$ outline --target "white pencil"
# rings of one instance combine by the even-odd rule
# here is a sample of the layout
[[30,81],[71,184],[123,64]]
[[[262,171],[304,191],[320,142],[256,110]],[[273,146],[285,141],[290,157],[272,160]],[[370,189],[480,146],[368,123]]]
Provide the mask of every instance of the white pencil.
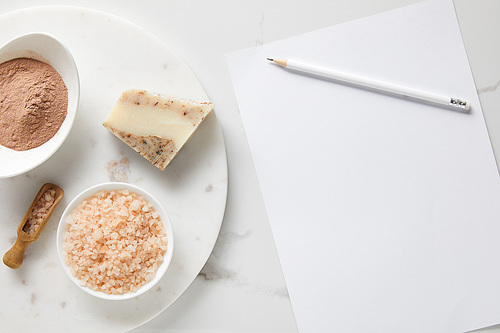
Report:
[[454,108],[462,110],[470,110],[470,103],[464,100],[458,98],[436,94],[415,89],[401,86],[377,80],[371,79],[326,68],[305,63],[287,59],[279,59],[267,58],[268,60],[288,69],[294,70],[333,79],[351,84],[398,95],[405,97],[409,97],[418,100],[441,106]]

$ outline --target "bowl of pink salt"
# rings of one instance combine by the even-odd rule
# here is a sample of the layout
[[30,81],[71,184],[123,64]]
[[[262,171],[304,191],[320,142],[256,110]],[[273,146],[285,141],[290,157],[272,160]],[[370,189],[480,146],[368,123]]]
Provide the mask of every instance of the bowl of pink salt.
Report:
[[57,232],[57,249],[62,266],[69,277],[76,285],[89,294],[106,300],[124,300],[139,296],[149,290],[162,279],[172,259],[174,244],[172,227],[166,211],[154,196],[140,187],[128,183],[110,182],[90,187],[79,194],[71,201],[61,216]]
[[78,106],[80,90],[78,70],[71,53],[67,47],[56,37],[46,33],[38,32],[23,35],[11,40],[0,48],[0,160],[9,162],[0,164],[0,178],[12,177],[28,171],[38,166],[54,154],[63,143],[71,130]]

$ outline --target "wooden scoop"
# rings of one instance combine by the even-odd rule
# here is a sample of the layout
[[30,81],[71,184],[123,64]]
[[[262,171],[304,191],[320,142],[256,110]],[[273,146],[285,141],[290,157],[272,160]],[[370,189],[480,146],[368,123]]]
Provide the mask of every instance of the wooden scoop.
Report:
[[[17,229],[17,238],[15,243],[11,249],[5,253],[3,260],[4,264],[9,267],[15,269],[19,268],[22,264],[27,247],[38,239],[44,228],[63,196],[64,192],[61,188],[54,184],[46,183],[40,189]],[[47,208],[43,208],[38,219],[39,224],[33,224],[34,216],[37,212],[33,213],[34,208],[38,208],[37,203],[42,204],[46,204],[45,195],[49,190],[55,190],[53,203]],[[30,224],[31,224],[36,228],[30,230]],[[40,209],[37,209],[39,213]],[[41,221],[39,220],[41,216]]]

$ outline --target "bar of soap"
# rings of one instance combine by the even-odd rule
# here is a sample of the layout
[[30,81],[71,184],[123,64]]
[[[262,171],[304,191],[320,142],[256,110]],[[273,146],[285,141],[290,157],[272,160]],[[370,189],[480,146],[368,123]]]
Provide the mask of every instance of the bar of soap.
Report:
[[159,169],[163,171],[197,129],[206,116],[213,110],[213,103],[207,102],[196,102],[191,100],[150,93],[144,90],[131,89],[124,92],[114,106],[103,123],[104,127],[144,157]]

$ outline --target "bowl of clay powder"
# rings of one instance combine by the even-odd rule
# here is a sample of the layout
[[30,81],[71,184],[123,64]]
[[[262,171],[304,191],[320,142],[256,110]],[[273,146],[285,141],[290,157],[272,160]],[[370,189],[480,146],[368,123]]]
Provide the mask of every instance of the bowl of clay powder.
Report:
[[22,35],[10,41],[0,48],[0,161],[0,178],[12,177],[28,171],[38,166],[52,156],[63,143],[71,130],[79,102],[80,87],[78,71],[72,55],[66,46],[54,36],[46,33],[38,32]]

